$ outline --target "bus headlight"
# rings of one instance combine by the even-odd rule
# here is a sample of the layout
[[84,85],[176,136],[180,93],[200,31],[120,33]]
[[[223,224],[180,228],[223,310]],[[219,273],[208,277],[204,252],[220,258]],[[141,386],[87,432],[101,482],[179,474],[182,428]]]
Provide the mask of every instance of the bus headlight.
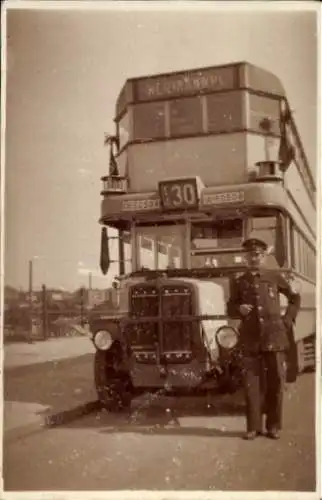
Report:
[[234,348],[237,344],[238,340],[238,334],[236,330],[232,327],[226,325],[219,328],[216,333],[216,339],[217,343],[221,348],[226,349],[230,349]]
[[102,350],[104,351],[109,349],[113,343],[113,339],[111,335],[108,331],[101,330],[96,333],[94,337],[94,343],[97,348],[97,349]]

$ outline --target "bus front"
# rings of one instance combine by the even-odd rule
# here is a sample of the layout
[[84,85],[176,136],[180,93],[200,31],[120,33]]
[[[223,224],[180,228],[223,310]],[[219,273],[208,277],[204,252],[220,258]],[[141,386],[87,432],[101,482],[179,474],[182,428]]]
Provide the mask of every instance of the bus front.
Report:
[[246,270],[241,242],[247,237],[256,237],[265,240],[271,248],[266,265],[273,269],[287,267],[288,252],[287,235],[287,218],[281,203],[283,192],[282,187],[275,184],[253,183],[222,187],[205,187],[200,178],[183,178],[161,181],[153,194],[127,195],[106,198],[104,202],[105,219],[124,236],[120,239],[121,254],[124,260],[130,261],[132,269],[129,273],[121,276],[118,291],[118,315],[113,318],[99,317],[92,330],[106,330],[113,333],[117,329],[117,338],[123,347],[122,362],[134,391],[152,391],[162,388],[174,390],[187,389],[191,390],[208,389],[233,390],[238,387],[240,375],[238,349],[238,322],[228,318],[226,311],[231,278]]

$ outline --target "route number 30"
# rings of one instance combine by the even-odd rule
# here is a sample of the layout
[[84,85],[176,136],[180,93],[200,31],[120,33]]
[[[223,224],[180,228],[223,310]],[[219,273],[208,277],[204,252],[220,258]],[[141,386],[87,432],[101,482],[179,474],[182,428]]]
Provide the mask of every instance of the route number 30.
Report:
[[167,209],[192,208],[197,206],[198,202],[197,191],[197,187],[195,181],[175,181],[171,182],[160,182],[160,194],[163,207]]

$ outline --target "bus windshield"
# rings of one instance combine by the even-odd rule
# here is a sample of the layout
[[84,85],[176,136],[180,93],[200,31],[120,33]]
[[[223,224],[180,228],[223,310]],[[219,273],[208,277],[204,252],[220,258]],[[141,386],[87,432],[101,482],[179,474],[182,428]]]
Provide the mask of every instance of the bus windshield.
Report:
[[[286,254],[286,230],[280,231],[281,214],[277,210],[259,209],[249,211],[247,217],[233,218],[209,219],[191,223],[190,236],[190,245],[187,245],[187,234],[188,228],[184,224],[145,226],[138,227],[136,232],[137,268],[160,269],[182,268],[187,267],[187,262],[191,268],[239,266],[244,265],[244,253],[242,249],[242,242],[245,237],[257,238],[265,241],[269,248],[266,266],[270,268],[276,268],[281,267],[281,259],[277,257],[277,252]],[[282,217],[282,224],[284,229],[285,221]]]
[[[191,268],[208,267],[214,267],[239,266],[244,263],[244,253],[241,249],[243,238],[257,238],[263,240],[268,246],[268,255],[266,263],[267,267],[273,268],[280,267],[276,255],[276,249],[285,248],[285,237],[280,234],[278,230],[279,215],[277,211],[256,209],[249,212],[249,217],[245,218],[222,219],[206,222],[193,223],[191,234]],[[281,237],[284,241],[280,241]]]
[[184,268],[184,237],[186,229],[184,225],[177,225],[147,226],[138,227],[136,233],[137,263],[137,269],[143,268],[156,269]]

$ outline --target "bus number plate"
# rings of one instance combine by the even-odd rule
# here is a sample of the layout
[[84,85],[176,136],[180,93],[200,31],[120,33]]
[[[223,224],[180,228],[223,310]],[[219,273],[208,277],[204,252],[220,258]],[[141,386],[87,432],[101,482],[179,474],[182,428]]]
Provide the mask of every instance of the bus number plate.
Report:
[[197,208],[199,200],[198,192],[197,183],[196,179],[185,179],[183,180],[179,180],[163,181],[159,183],[159,188],[161,203],[163,208],[168,210],[179,209],[186,209]]

